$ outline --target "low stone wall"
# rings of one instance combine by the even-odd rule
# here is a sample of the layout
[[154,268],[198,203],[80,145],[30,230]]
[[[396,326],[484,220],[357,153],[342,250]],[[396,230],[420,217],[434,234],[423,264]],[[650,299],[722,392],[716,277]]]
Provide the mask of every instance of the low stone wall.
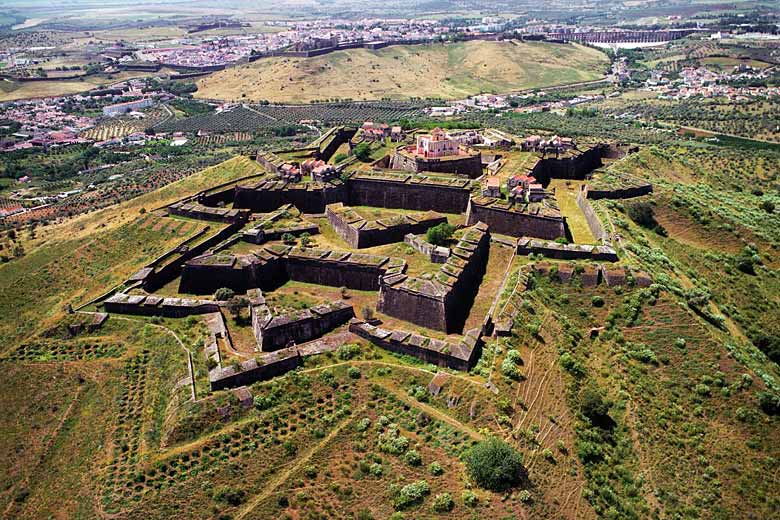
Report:
[[282,375],[303,365],[303,359],[296,348],[292,347],[267,354],[260,359],[252,359],[241,363],[237,366],[216,367],[209,372],[210,390],[214,391],[248,385]]
[[485,271],[489,249],[490,239],[487,226],[482,222],[467,230],[440,271],[430,279],[409,277],[404,274],[386,275],[382,277],[378,305],[378,310],[388,315],[429,328],[446,332],[459,332],[462,328]]
[[170,215],[175,215],[195,219],[229,223],[247,222],[250,212],[247,210],[212,207],[207,206],[194,202],[177,202],[167,207],[167,213]]
[[595,189],[588,187],[586,191],[586,197],[593,200],[602,199],[625,199],[639,197],[653,193],[653,184],[644,184],[644,185],[613,189],[611,190]]
[[446,263],[451,253],[451,249],[441,246],[435,246],[411,233],[404,236],[404,242],[412,247],[420,253],[428,257],[432,263]]
[[219,303],[209,300],[201,300],[181,298],[167,298],[151,295],[131,295],[123,293],[116,293],[102,303],[106,312],[111,312],[123,314],[172,317],[176,318],[191,315],[219,312]]
[[364,248],[403,241],[404,235],[425,233],[429,228],[448,221],[446,217],[435,212],[401,215],[393,219],[368,220],[340,203],[336,203],[326,207],[326,214],[330,223],[338,235],[353,248]]
[[560,244],[555,242],[547,242],[538,240],[528,237],[521,237],[517,243],[517,252],[522,255],[537,254],[541,254],[549,258],[570,260],[579,259],[590,259],[598,261],[607,261],[614,262],[618,260],[617,253],[612,247],[605,245]]
[[467,225],[473,225],[479,222],[484,222],[489,226],[492,232],[516,237],[529,236],[550,240],[565,236],[565,226],[559,211],[550,211],[548,215],[539,210],[518,208],[500,200],[482,197],[471,198],[467,214]]
[[246,230],[242,232],[242,240],[257,244],[261,244],[270,241],[280,240],[286,233],[296,237],[306,233],[310,235],[314,235],[319,233],[319,228],[316,224],[310,223],[304,223],[298,226],[286,227],[267,230],[257,227]]
[[399,354],[413,356],[432,364],[457,370],[468,371],[475,365],[481,354],[482,344],[478,329],[474,329],[468,332],[461,341],[456,343],[435,339],[401,330],[392,330],[376,327],[357,319],[350,321],[349,331],[385,349]]

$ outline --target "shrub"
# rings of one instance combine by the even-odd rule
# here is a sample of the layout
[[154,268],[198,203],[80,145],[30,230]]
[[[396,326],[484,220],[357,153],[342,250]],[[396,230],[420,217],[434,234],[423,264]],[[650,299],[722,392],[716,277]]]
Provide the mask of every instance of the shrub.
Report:
[[475,444],[466,455],[466,463],[468,475],[481,487],[496,491],[503,491],[516,485],[527,478],[527,472],[523,465],[521,455],[510,446],[499,439],[492,437]]
[[422,459],[419,453],[415,450],[408,450],[404,456],[404,459],[406,463],[412,466],[420,466],[422,463]]
[[232,289],[225,287],[223,287],[216,290],[214,294],[214,298],[219,301],[228,301],[236,295]]
[[591,420],[594,423],[601,423],[608,415],[611,403],[605,400],[599,390],[591,385],[582,390],[580,397],[580,409],[584,416]]
[[445,222],[428,229],[426,233],[426,240],[430,243],[437,246],[444,246],[452,236],[455,230],[455,227]]
[[530,491],[528,490],[522,490],[518,495],[519,500],[524,503],[526,503],[530,502],[532,497]]
[[473,508],[478,504],[478,499],[477,495],[473,492],[469,490],[466,490],[462,493],[461,498],[465,506]]
[[334,162],[337,164],[342,162],[348,158],[348,155],[344,153],[339,153],[334,156]]
[[369,162],[371,158],[370,155],[370,148],[368,143],[360,143],[353,149],[353,153],[356,158],[362,162]]
[[443,474],[444,470],[442,466],[436,461],[433,461],[428,467],[429,473],[434,476],[439,476]]
[[337,349],[336,354],[339,359],[345,361],[352,359],[360,353],[360,347],[355,344],[344,344]]
[[764,200],[760,205],[761,208],[768,213],[772,214],[775,210],[775,205],[772,201],[768,200]]
[[216,501],[228,504],[232,506],[237,506],[244,502],[246,495],[245,491],[241,489],[234,489],[228,486],[221,486],[214,491],[213,497]]
[[383,473],[383,469],[382,465],[378,463],[375,463],[370,466],[370,472],[373,476],[380,477]]
[[295,243],[296,240],[294,236],[290,233],[284,233],[281,238],[284,243],[287,244],[291,244]]
[[350,367],[348,370],[348,376],[353,379],[359,379],[361,376],[360,370],[358,368],[354,367]]
[[654,210],[652,204],[648,202],[639,202],[627,205],[626,209],[629,217],[637,224],[645,228],[653,230],[661,235],[666,236],[666,231],[657,221],[654,216]]
[[449,493],[443,493],[435,496],[432,505],[432,511],[442,513],[452,511],[455,505],[453,499]]
[[600,296],[596,295],[591,298],[591,302],[594,307],[603,307],[604,305],[604,299]]
[[396,510],[402,510],[414,505],[421,503],[428,494],[430,494],[430,488],[426,480],[421,480],[406,485],[402,487],[393,501],[393,504]]
[[758,393],[759,405],[766,414],[774,416],[780,415],[780,394],[776,394],[766,391]]

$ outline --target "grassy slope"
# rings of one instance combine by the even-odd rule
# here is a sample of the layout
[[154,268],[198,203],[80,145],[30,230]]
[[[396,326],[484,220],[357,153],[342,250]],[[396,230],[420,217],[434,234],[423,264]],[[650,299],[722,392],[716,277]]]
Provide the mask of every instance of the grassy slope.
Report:
[[[148,214],[139,219],[140,208],[150,210],[207,187],[259,171],[259,167],[246,158],[235,158],[158,190],[115,206],[79,217],[39,233],[40,238],[24,245],[27,252],[25,257],[0,266],[0,335],[8,340],[3,349],[13,344],[13,340],[28,335],[61,314],[64,305],[83,303],[101,294],[126,278],[147,262],[193,234],[203,226],[183,225],[163,234],[155,230],[158,217]],[[186,235],[181,230],[189,231]]]
[[560,45],[543,43],[499,42],[474,41],[454,44],[439,44],[408,46],[393,46],[377,51],[358,49],[336,52],[312,58],[271,58],[214,74],[199,81],[199,97],[211,98],[261,100],[265,99],[276,102],[308,102],[319,99],[340,98],[367,99],[425,97],[457,98],[482,92],[500,92],[596,79],[602,76],[607,65],[607,58],[600,51],[576,45]]

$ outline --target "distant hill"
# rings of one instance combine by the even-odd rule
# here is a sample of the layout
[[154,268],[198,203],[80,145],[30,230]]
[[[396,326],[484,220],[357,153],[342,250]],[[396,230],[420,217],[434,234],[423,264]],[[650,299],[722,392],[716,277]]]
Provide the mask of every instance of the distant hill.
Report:
[[593,80],[602,77],[608,65],[608,58],[598,50],[574,44],[565,45],[535,42],[504,41],[500,42],[472,41],[460,43],[393,46],[376,51],[365,49],[352,49],[309,58],[292,58],[278,57],[266,59],[213,74],[199,81],[197,97],[235,100],[285,102],[309,102],[332,98],[344,98],[373,100],[385,98],[404,99],[415,97],[438,97],[452,99],[485,92],[499,93],[508,91]]

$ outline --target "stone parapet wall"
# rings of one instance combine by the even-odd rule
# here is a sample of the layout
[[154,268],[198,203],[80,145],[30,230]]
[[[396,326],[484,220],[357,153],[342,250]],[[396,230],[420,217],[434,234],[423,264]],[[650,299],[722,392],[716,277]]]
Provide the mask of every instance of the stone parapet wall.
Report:
[[245,255],[236,255],[208,253],[185,263],[179,291],[194,294],[210,294],[220,287],[228,287],[238,292],[245,292],[253,288],[271,290],[290,280],[360,290],[379,290],[380,277],[390,274],[403,274],[407,265],[402,259],[340,251],[295,248],[284,246],[269,246]]
[[292,184],[281,180],[268,180],[250,185],[240,185],[235,187],[235,196],[234,207],[250,209],[255,212],[271,212],[286,204],[292,204],[302,212],[319,214],[324,213],[326,205],[338,202],[344,202],[347,197],[347,189],[340,180],[336,179],[326,183],[305,182]]
[[521,237],[517,242],[517,252],[522,255],[539,254],[549,258],[569,260],[580,259],[590,259],[598,261],[607,261],[614,262],[618,260],[617,253],[611,246],[603,245],[594,245],[562,244],[555,242],[549,242],[538,240],[528,237]]
[[653,193],[653,185],[649,183],[644,185],[622,188],[618,188],[609,190],[603,189],[594,189],[590,187],[586,187],[586,198],[594,200],[603,199],[625,199],[639,197]]
[[186,316],[219,312],[219,303],[209,300],[200,300],[184,298],[167,298],[151,295],[132,295],[124,293],[116,293],[102,303],[106,312],[125,314],[171,317],[177,318]]
[[330,304],[324,304],[300,311],[274,316],[270,318],[252,320],[253,330],[262,351],[273,351],[295,344],[302,343],[317,338],[346,323],[355,316],[353,307],[341,301],[337,301]]
[[195,202],[177,202],[167,207],[167,211],[169,215],[176,215],[194,219],[205,220],[228,223],[246,222],[249,217],[249,210],[223,208],[206,206]]
[[303,360],[297,348],[292,347],[267,354],[260,359],[253,359],[240,363],[239,367],[229,366],[223,367],[219,366],[209,371],[209,380],[212,391],[249,385],[259,381],[267,380],[284,374],[303,365]]
[[354,319],[350,321],[349,331],[385,349],[399,354],[413,356],[438,366],[464,371],[471,370],[481,356],[482,344],[478,329],[471,330],[458,342],[439,340],[401,330],[392,330],[374,326],[358,319]]
[[367,220],[341,203],[337,203],[326,206],[326,214],[331,225],[339,236],[353,248],[364,248],[402,241],[404,236],[408,234],[420,234],[439,224],[448,222],[446,217],[435,212],[431,212],[409,215],[400,215],[395,218],[372,221]]
[[605,230],[600,220],[596,214],[593,208],[582,191],[577,193],[575,200],[578,206],[582,211],[591,232],[596,239],[600,241],[609,241],[609,235]]

